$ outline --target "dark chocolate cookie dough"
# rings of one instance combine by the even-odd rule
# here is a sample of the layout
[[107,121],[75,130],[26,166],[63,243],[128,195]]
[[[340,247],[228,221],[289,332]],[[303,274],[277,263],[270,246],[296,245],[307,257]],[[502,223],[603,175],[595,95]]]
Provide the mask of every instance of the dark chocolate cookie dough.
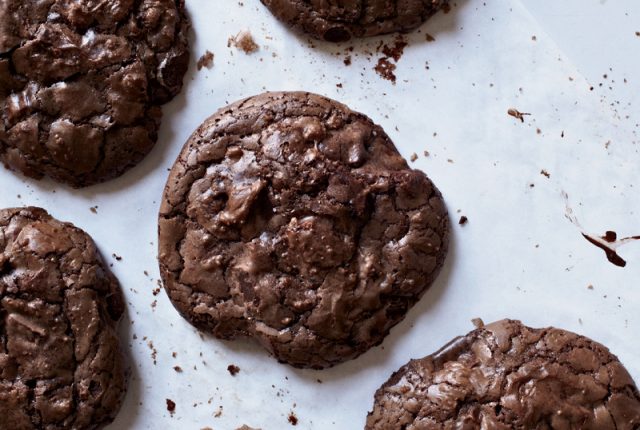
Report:
[[449,0],[324,0],[320,1],[312,0],[261,0],[271,11],[274,15],[291,26],[308,33],[317,38],[332,42],[339,42],[346,41],[353,37],[364,37],[396,32],[406,32],[416,28],[447,4]]
[[631,377],[616,357],[604,346],[585,337],[556,328],[534,329],[522,325],[519,321],[503,320],[474,331],[453,341],[437,353],[419,360],[413,360],[399,370],[376,393],[373,411],[369,414],[365,428],[369,430],[416,429],[483,429],[634,430],[640,428],[640,395]]
[[82,187],[114,178],[139,162],[151,149],[155,143],[162,113],[160,105],[172,99],[180,90],[189,59],[187,34],[189,25],[184,12],[184,0],[2,0],[0,4],[0,160],[9,168],[37,179],[44,175],[76,187]]
[[180,313],[194,325],[223,339],[252,336],[280,360],[297,367],[325,368],[357,356],[379,343],[432,283],[444,261],[448,243],[449,226],[446,209],[440,193],[424,173],[410,169],[384,131],[365,116],[327,98],[307,93],[268,93],[240,101],[217,112],[196,131],[184,147],[169,176],[159,215],[159,262],[166,291]]
[[125,371],[115,327],[124,311],[124,303],[117,280],[104,265],[91,238],[80,229],[52,218],[44,210],[36,208],[0,209],[0,430],[59,429],[98,429],[111,422],[119,409],[126,387]]

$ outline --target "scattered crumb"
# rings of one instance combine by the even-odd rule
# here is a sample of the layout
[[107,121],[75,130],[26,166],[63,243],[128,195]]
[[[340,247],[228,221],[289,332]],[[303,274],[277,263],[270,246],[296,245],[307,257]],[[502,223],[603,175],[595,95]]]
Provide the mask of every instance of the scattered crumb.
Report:
[[223,412],[223,406],[219,406],[218,410],[214,413],[214,417],[217,418],[221,417]]
[[250,54],[255,52],[260,49],[256,42],[255,42],[251,33],[249,30],[242,30],[234,37],[230,37],[228,41],[228,47],[234,46],[247,54]]
[[236,430],[260,430],[262,429],[254,428],[250,427],[246,425],[242,425],[242,426],[237,428]]
[[349,56],[346,56],[343,61],[346,66],[350,66],[352,63],[352,58],[349,54]]
[[89,208],[90,210],[93,214],[97,214],[98,212],[97,213],[98,206],[94,206]]
[[227,367],[227,369],[231,376],[235,376],[239,373],[241,369],[238,366],[231,364]]
[[214,430],[210,427],[204,427],[199,430]]
[[382,78],[388,80],[394,84],[396,83],[397,78],[394,72],[396,68],[396,65],[392,63],[385,57],[379,59],[374,69]]
[[459,223],[460,225],[464,225],[468,223],[468,218],[464,215],[460,217]]
[[550,178],[551,175],[547,171],[543,169],[544,170],[541,170],[540,174],[548,178]]
[[587,288],[590,290],[594,290],[594,289],[593,285],[589,284]]
[[166,400],[166,404],[167,410],[168,411],[173,415],[173,414],[175,411],[176,407],[176,403],[170,399],[167,398]]
[[430,155],[429,151],[425,150],[424,149],[423,153],[425,157],[429,157]]
[[183,371],[183,369],[179,366],[174,366],[173,369],[178,373],[182,373]]
[[483,328],[485,324],[481,318],[473,318],[471,321],[476,328],[478,329]]
[[157,300],[154,300],[151,304],[152,311],[153,309],[154,311],[157,305]]
[[414,162],[418,159],[418,155],[415,153],[413,153],[410,158],[411,161]]
[[396,69],[396,65],[389,60],[393,60],[396,64],[400,60],[408,43],[406,39],[403,35],[398,35],[394,40],[394,44],[391,46],[381,43],[377,50],[381,49],[384,56],[378,59],[378,61],[374,69],[382,78],[388,80],[394,84],[395,84],[397,79],[394,72]]
[[531,39],[533,41],[537,41],[537,36],[533,35]]
[[291,412],[288,417],[288,420],[290,424],[294,426],[297,425],[298,421],[298,419],[294,413],[292,412]]
[[206,50],[206,51],[200,58],[197,63],[197,67],[198,71],[205,67],[210,70],[213,66],[214,56],[214,54],[208,50]]
[[114,253],[113,252],[112,257],[117,261],[121,261],[122,259],[122,257]]
[[524,122],[524,116],[531,115],[530,113],[523,113],[513,108],[511,108],[507,110],[508,115],[520,120],[523,124]]
[[429,42],[434,42],[436,40],[433,36],[428,33],[426,33],[426,41]]

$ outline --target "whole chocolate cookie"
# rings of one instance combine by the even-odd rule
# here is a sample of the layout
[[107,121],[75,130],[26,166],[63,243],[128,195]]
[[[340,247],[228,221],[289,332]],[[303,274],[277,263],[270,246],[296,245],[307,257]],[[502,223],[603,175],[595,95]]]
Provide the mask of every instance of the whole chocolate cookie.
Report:
[[473,331],[466,336],[455,339],[441,350],[420,360],[412,360],[393,375],[376,393],[373,411],[369,414],[365,430],[412,429],[531,429],[634,430],[640,428],[640,395],[631,377],[616,357],[604,346],[585,337],[556,328],[534,329],[524,326],[519,321],[503,320]]
[[125,308],[118,282],[104,265],[92,240],[86,233],[70,224],[57,221],[40,208],[0,209],[0,430],[57,429],[97,429],[111,422],[118,411],[126,389],[125,369],[115,328]]
[[355,37],[364,37],[396,32],[405,32],[415,29],[447,4],[449,0],[326,0],[322,1],[302,0],[261,0],[271,11],[274,15],[291,26],[307,33],[317,38],[332,42],[343,42]]
[[189,139],[169,175],[159,214],[159,262],[166,291],[180,313],[197,327],[225,339],[252,335],[279,360],[297,367],[324,368],[355,357],[380,342],[431,284],[443,264],[448,244],[448,216],[441,195],[424,173],[409,168],[383,130],[364,116],[335,101],[310,93],[267,93],[232,104],[210,117]]
[[155,144],[162,113],[160,105],[170,100],[180,91],[189,56],[187,35],[189,26],[182,0],[2,0],[0,4],[0,160],[9,168],[38,179],[45,175],[76,187],[86,186],[116,177],[142,160]]

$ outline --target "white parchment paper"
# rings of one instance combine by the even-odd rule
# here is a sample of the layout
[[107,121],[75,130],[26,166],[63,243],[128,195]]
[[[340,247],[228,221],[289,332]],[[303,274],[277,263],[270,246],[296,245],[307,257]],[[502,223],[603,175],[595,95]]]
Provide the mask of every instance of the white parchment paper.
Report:
[[[292,428],[287,418],[293,412],[299,429],[361,429],[376,390],[402,363],[432,353],[449,340],[472,329],[471,318],[482,317],[486,322],[507,317],[520,319],[532,326],[557,326],[584,334],[607,345],[623,362],[636,380],[640,381],[640,243],[626,245],[618,251],[629,263],[624,269],[609,264],[603,252],[587,242],[565,216],[565,198],[585,230],[596,235],[613,229],[621,236],[640,235],[639,156],[631,129],[634,122],[617,114],[590,90],[590,86],[517,0],[460,1],[448,14],[440,14],[408,37],[409,45],[397,65],[395,86],[372,70],[380,54],[375,51],[381,40],[392,45],[394,36],[352,42],[339,47],[297,36],[275,20],[257,0],[187,0],[192,22],[193,59],[182,94],[166,107],[159,143],[140,166],[113,182],[77,191],[46,181],[31,181],[0,169],[0,207],[38,204],[60,219],[73,222],[91,234],[121,282],[129,307],[120,333],[133,369],[126,402],[112,429],[234,429],[244,424],[268,430]],[[224,342],[199,334],[175,312],[163,291],[153,296],[159,276],[156,259],[158,207],[167,172],[190,133],[209,115],[229,102],[267,90],[309,90],[332,97],[366,114],[385,128],[404,156],[419,155],[413,166],[427,172],[444,194],[451,214],[453,231],[450,255],[437,282],[382,344],[356,360],[325,371],[301,371],[279,364],[251,342]],[[227,38],[249,28],[261,49],[250,56],[227,46]],[[207,49],[215,54],[214,67],[197,72],[195,62]],[[506,114],[510,107],[529,114],[523,123]],[[353,46],[351,66],[344,65],[346,48]],[[173,417],[166,409],[166,398],[177,404]],[[233,378],[226,369],[232,363],[241,371]],[[464,227],[456,223],[462,214],[470,220]],[[426,32],[437,40],[427,43]],[[97,205],[97,215],[88,209]]]

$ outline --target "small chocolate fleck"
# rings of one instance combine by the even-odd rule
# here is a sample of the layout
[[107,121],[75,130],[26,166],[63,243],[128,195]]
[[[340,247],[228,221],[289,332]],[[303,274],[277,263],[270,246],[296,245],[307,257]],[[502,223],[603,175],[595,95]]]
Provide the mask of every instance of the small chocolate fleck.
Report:
[[232,375],[230,376],[235,376],[240,372],[240,368],[238,366],[231,364],[227,367],[228,372]]
[[206,50],[206,51],[200,58],[197,63],[197,67],[198,71],[205,67],[209,69],[213,68],[214,54],[208,50]]
[[525,113],[521,112],[514,108],[511,108],[507,110],[508,115],[520,120],[523,124],[524,122],[524,116],[532,115],[529,113]]
[[288,417],[288,420],[291,425],[296,426],[298,422],[298,418],[296,416],[293,412],[291,412]]
[[173,415],[173,414],[175,411],[176,407],[176,403],[170,399],[167,398],[166,400],[166,404],[167,410],[168,411]]
[[459,225],[464,225],[468,223],[468,219],[467,217],[463,215],[463,217],[462,215],[459,221]]

